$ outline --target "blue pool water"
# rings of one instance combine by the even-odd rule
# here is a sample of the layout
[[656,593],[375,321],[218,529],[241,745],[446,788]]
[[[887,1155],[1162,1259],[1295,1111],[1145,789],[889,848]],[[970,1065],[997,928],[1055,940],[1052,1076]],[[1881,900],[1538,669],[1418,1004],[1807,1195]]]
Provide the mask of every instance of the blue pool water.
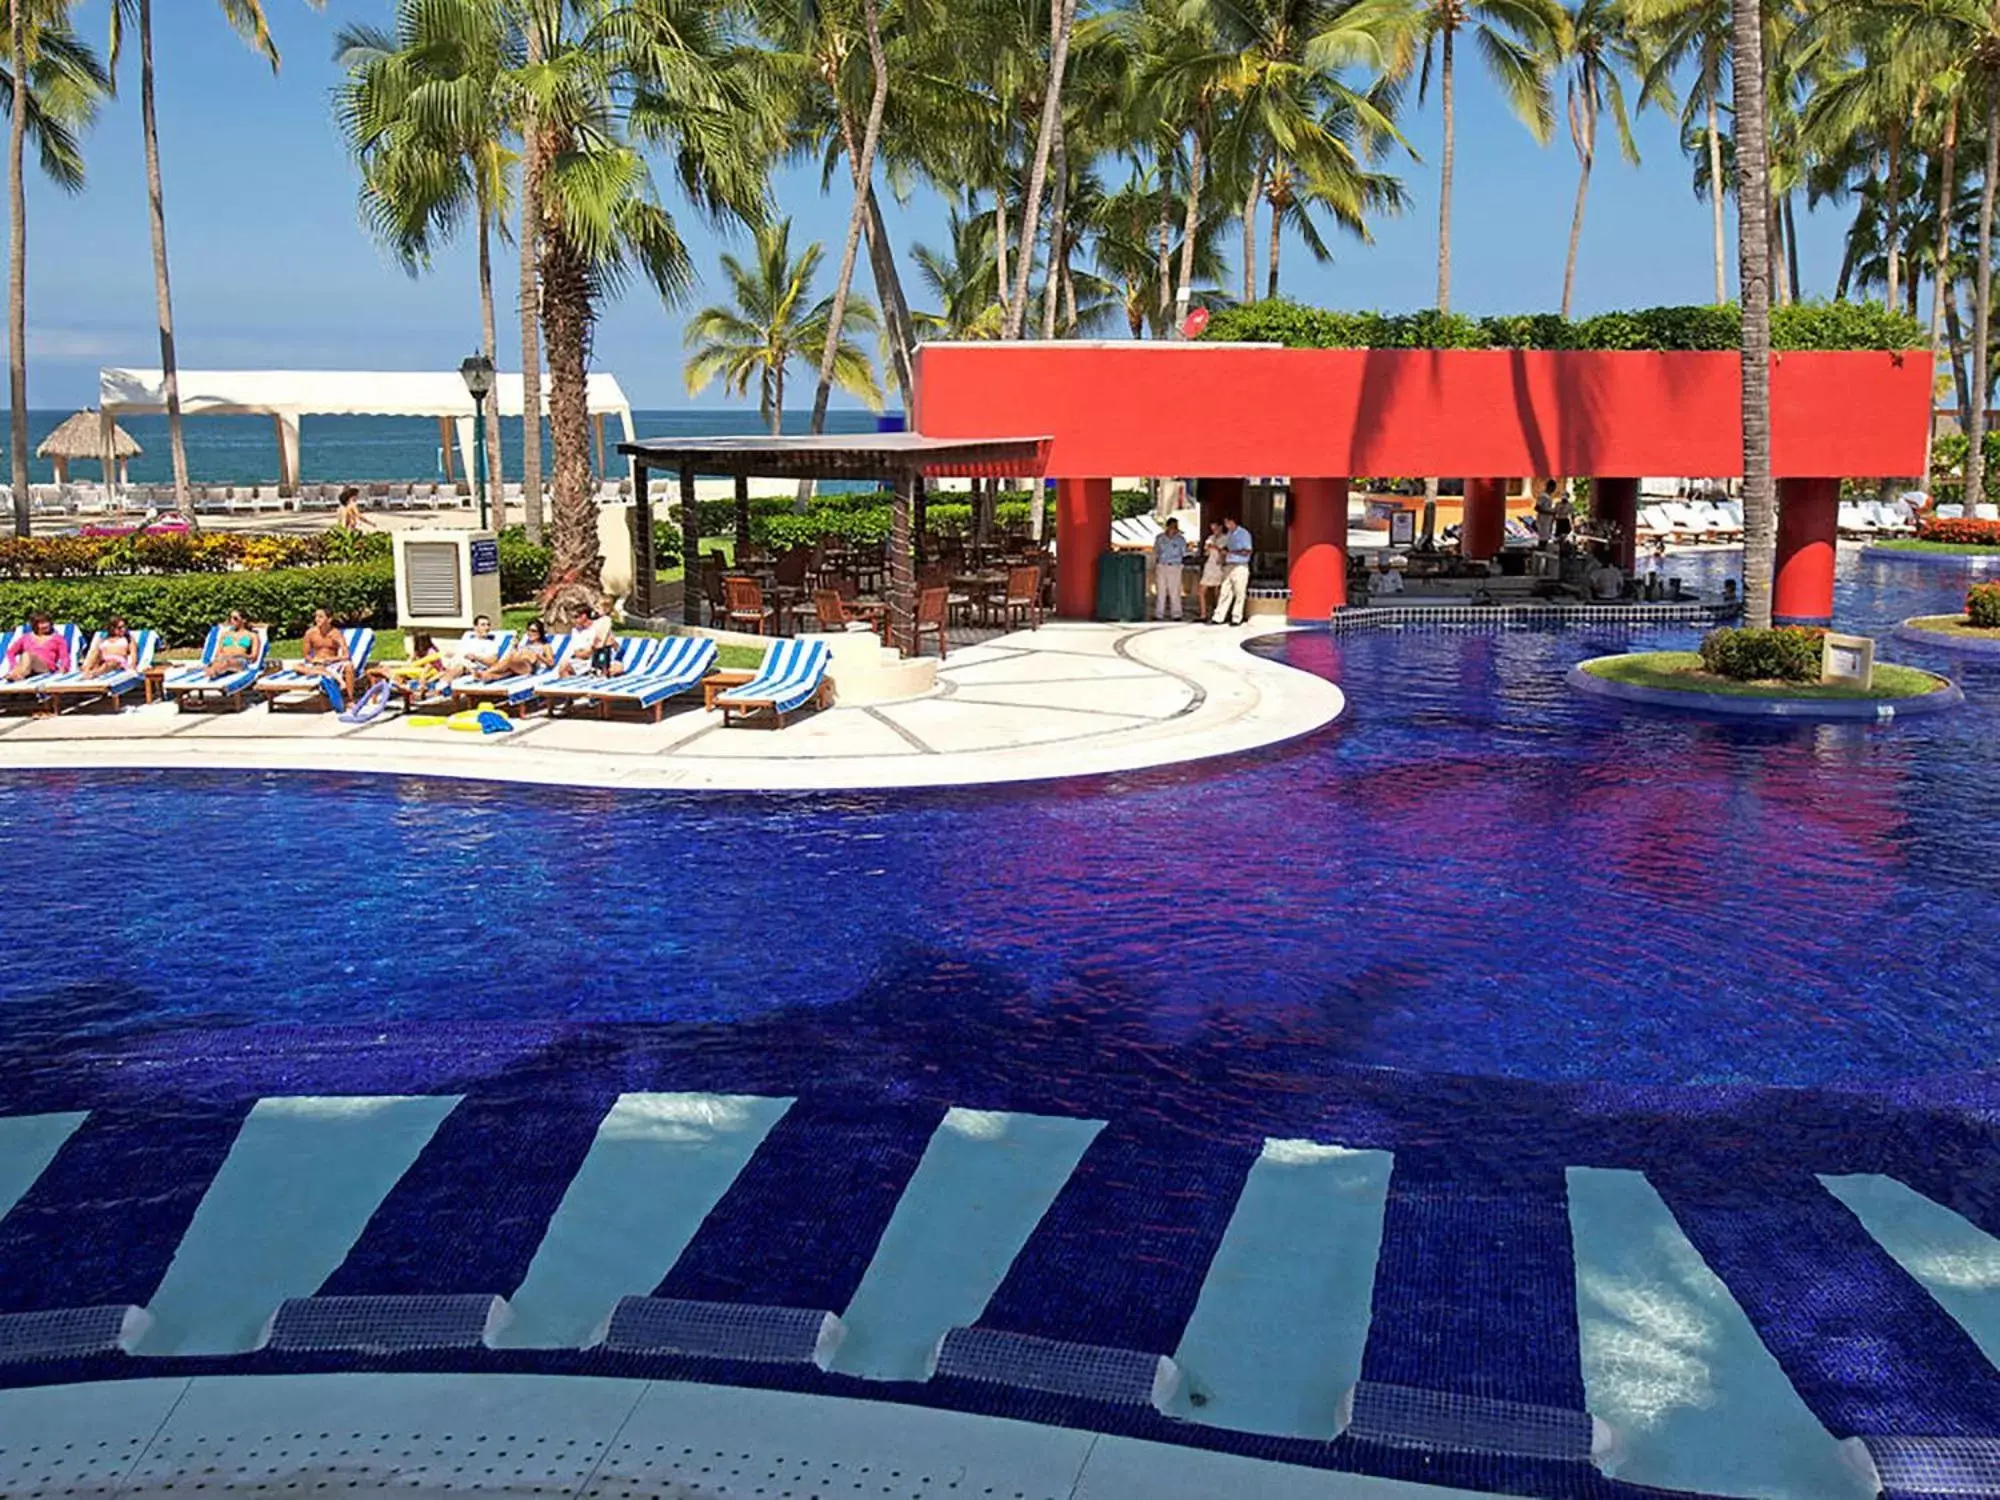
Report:
[[[1237,1090],[1277,1091],[1339,1063],[1552,1080],[1830,1084],[1981,1069],[2000,1047],[1993,849],[2000,828],[1999,667],[1941,659],[1968,687],[1965,710],[1885,727],[1744,726],[1604,708],[1564,688],[1563,669],[1629,638],[1570,633],[1416,632],[1286,639],[1283,659],[1341,683],[1351,710],[1335,727],[1278,751],[1144,774],[994,791],[751,797],[551,791],[370,778],[97,773],[0,778],[0,877],[15,898],[0,986],[0,1048],[28,1059],[68,1042],[217,1027],[413,1027],[581,1020],[686,1023],[690,1044],[726,1052],[783,1044],[894,1086],[968,1079],[1016,1064],[1084,1103],[1104,1082],[1221,1105]],[[1950,608],[1959,580],[1844,560],[1841,620],[1879,633],[1903,615]],[[1659,631],[1632,644],[1682,646],[1692,637]]]

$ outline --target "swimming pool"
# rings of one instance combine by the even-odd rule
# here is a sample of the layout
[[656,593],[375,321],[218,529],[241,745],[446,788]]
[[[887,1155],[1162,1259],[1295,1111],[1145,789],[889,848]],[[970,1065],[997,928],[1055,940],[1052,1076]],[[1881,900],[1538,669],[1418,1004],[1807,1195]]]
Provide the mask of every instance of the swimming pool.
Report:
[[[1412,631],[1279,642],[1285,660],[1340,681],[1353,705],[1337,726],[1272,753],[1127,776],[982,792],[753,797],[542,791],[407,779],[82,773],[0,781],[0,875],[32,900],[0,978],[0,1313],[134,1303],[159,1318],[140,1354],[0,1366],[0,1387],[166,1368],[243,1374],[410,1368],[712,1380],[975,1411],[1328,1467],[1544,1495],[1634,1496],[1581,1460],[1593,1412],[1626,1433],[1633,1481],[1700,1492],[1833,1495],[1834,1436],[2000,1439],[2000,1314],[1987,1264],[1994,993],[1995,668],[1941,659],[1969,688],[1963,711],[1879,728],[1747,725],[1605,709],[1562,686],[1570,662],[1627,644],[1623,634]],[[592,1330],[628,1295],[842,1313],[853,1340],[828,1369],[619,1351]],[[259,1345],[281,1297],[506,1296],[515,1331],[417,1356]],[[928,1371],[939,1335],[964,1327],[1180,1361],[1188,1383],[1168,1409]],[[1843,562],[1842,623],[1872,629],[1950,605],[1954,582]],[[1373,1402],[1339,1434],[1338,1404],[1362,1385]]]

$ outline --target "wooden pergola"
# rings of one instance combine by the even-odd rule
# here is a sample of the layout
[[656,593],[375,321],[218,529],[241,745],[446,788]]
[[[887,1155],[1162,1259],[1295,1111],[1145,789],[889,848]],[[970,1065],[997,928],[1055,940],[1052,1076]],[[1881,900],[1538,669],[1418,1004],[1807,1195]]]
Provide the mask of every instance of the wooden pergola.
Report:
[[701,623],[700,522],[696,496],[696,478],[706,476],[733,478],[739,516],[747,516],[749,479],[886,482],[892,493],[892,525],[888,556],[888,597],[891,640],[909,650],[914,649],[913,524],[926,478],[1040,478],[1047,466],[1049,438],[936,438],[910,432],[785,437],[733,436],[652,439],[621,444],[617,451],[634,462],[633,603],[636,612],[653,616],[656,587],[650,482],[652,470],[677,471],[684,560],[684,621]]

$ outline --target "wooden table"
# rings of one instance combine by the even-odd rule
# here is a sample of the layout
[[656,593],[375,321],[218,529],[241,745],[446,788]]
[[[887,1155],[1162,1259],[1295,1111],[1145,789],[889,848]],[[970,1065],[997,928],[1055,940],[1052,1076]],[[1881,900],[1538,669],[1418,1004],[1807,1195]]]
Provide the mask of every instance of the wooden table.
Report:
[[148,666],[143,673],[143,702],[148,705],[154,703],[163,693],[163,683],[169,672],[191,665],[195,665],[199,662],[167,662]]
[[720,693],[744,686],[755,679],[756,673],[748,671],[718,671],[703,679],[704,711],[713,711],[716,707],[716,699]]

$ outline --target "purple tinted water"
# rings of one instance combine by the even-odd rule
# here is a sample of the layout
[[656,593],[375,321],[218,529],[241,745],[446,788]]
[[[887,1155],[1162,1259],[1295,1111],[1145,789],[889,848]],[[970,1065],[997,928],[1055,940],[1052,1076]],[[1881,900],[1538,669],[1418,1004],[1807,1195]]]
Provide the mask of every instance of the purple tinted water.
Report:
[[[1718,725],[1690,717],[1610,710],[1563,687],[1569,663],[1626,645],[1689,646],[1692,635],[1451,631],[1291,637],[1275,649],[1291,664],[1338,680],[1352,705],[1337,727],[1270,753],[1125,777],[978,792],[768,798],[577,792],[340,777],[98,773],[0,778],[0,868],[14,911],[0,978],[0,1039],[26,1052],[83,1035],[280,1022],[317,1026],[545,1019],[823,1022],[830,1047],[864,1029],[923,1026],[922,1067],[966,1069],[1024,1031],[1084,1038],[1072,1067],[1124,1070],[1223,1056],[1289,1073],[1333,1061],[1540,1078],[1823,1083],[1984,1067],[2000,1047],[1993,844],[2000,825],[1999,667],[1940,658],[1968,689],[1965,710],[1885,727]],[[1962,579],[1845,560],[1841,620],[1881,634],[1902,615],[1951,608]]]

